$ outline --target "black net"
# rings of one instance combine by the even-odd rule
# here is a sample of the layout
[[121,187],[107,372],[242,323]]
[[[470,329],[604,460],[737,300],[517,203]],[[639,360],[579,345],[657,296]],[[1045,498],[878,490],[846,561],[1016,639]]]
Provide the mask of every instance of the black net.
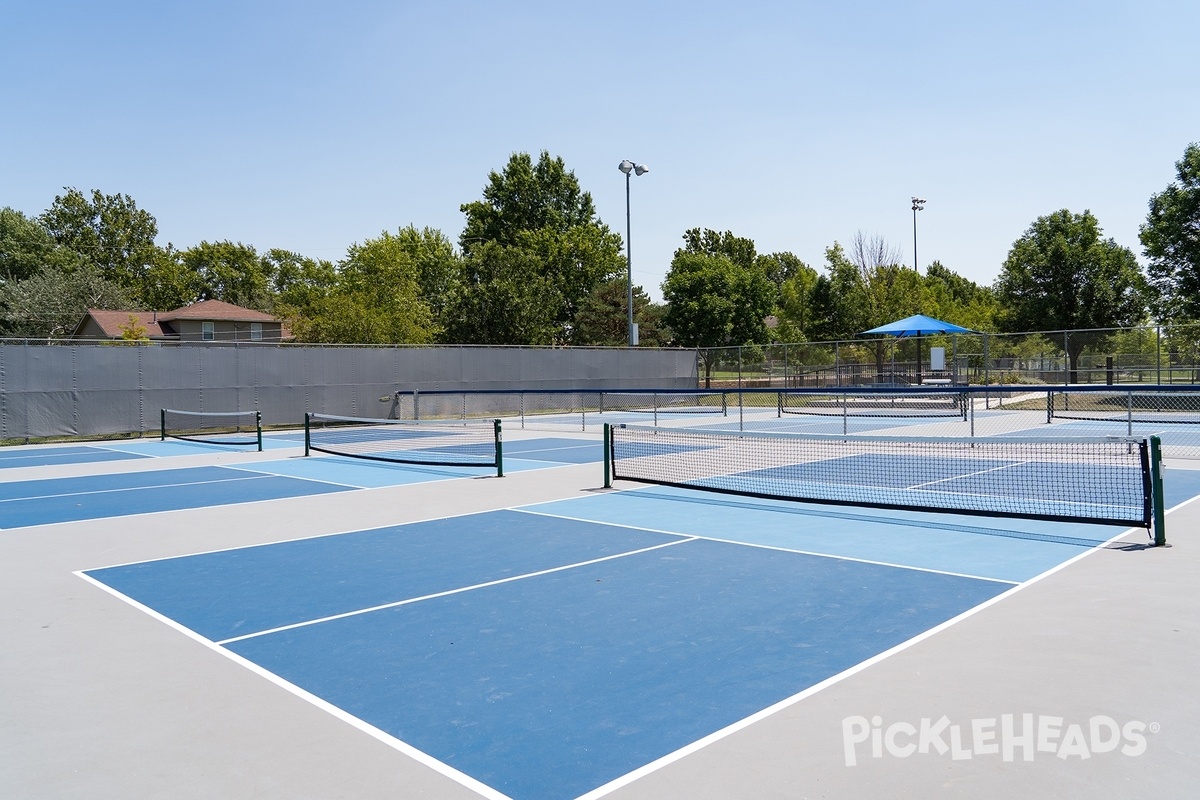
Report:
[[919,392],[905,391],[890,393],[867,393],[839,392],[822,393],[802,392],[780,392],[779,397],[780,413],[870,417],[966,417],[967,395],[962,392]]
[[1150,476],[1147,443],[1131,439],[955,439],[777,435],[626,426],[611,426],[608,445],[613,478],[765,498],[912,510],[1150,526]]
[[499,420],[477,419],[426,421],[370,419],[311,413],[306,417],[306,450],[372,460],[426,465],[498,467],[500,460]]
[[1121,390],[1110,391],[1056,392],[1049,396],[1049,409],[1051,418],[1080,420],[1164,424],[1200,424],[1200,393],[1181,391],[1164,392]]
[[209,412],[169,409],[161,409],[160,414],[161,434],[163,438],[171,438],[202,443],[235,446],[261,446],[261,414],[257,411]]
[[671,391],[667,392],[604,392],[600,394],[600,412],[621,411],[639,413],[714,414],[727,415],[727,394],[720,391]]

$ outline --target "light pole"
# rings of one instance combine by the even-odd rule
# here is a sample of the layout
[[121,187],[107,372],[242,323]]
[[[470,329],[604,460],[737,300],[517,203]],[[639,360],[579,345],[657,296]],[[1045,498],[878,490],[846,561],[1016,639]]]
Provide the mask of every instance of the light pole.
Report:
[[630,201],[630,177],[631,173],[641,176],[650,170],[645,164],[637,164],[629,160],[622,160],[618,166],[619,170],[626,175],[627,225],[627,310],[628,332],[628,345],[632,347],[637,345],[637,335],[634,323],[633,306],[631,244]]
[[912,202],[914,237],[914,271],[919,272],[917,257],[917,212],[922,210],[927,200],[912,196]]

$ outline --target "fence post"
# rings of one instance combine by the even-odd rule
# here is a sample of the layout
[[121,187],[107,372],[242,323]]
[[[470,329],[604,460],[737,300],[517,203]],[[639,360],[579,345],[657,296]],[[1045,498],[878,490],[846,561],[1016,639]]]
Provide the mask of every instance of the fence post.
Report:
[[1156,327],[1156,385],[1162,385],[1161,374],[1161,324]]
[[1064,363],[1064,383],[1068,385],[1072,383],[1075,376],[1072,375],[1071,362],[1069,351],[1069,332],[1063,331]]

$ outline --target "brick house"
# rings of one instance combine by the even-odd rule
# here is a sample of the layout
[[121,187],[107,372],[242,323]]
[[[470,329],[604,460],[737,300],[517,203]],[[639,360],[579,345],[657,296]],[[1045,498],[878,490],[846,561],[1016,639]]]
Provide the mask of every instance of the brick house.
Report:
[[171,343],[188,342],[254,342],[277,343],[291,338],[280,320],[266,313],[216,300],[205,300],[167,312],[90,309],[71,334],[73,340],[110,340],[123,339],[127,330],[145,330],[142,336],[153,342]]

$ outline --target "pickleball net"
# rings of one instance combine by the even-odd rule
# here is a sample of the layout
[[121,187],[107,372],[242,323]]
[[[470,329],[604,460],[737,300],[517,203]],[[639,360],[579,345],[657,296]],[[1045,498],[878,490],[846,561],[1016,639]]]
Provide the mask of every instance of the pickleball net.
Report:
[[256,447],[260,452],[263,448],[261,414],[258,410],[220,412],[171,409],[160,409],[160,433],[162,441],[169,438],[199,443],[240,447]]
[[499,476],[503,475],[502,436],[500,419],[470,419],[426,421],[364,418],[307,412],[305,419],[305,455],[315,452],[394,463],[434,466],[493,467]]
[[728,415],[728,402],[726,393],[722,391],[664,391],[643,392],[631,391],[611,391],[599,393],[599,412],[625,412],[659,414],[711,414]]
[[852,392],[781,391],[778,395],[778,410],[780,414],[803,414],[827,416],[886,417],[950,417],[967,418],[967,393],[958,391],[920,392],[913,391],[856,393]]
[[1150,528],[1153,519],[1158,544],[1162,526],[1153,501],[1161,508],[1161,472],[1158,467],[1158,440],[1118,438],[1029,439],[1025,438],[912,438],[865,436],[826,436],[713,431],[610,424],[605,431],[605,486],[623,480],[763,498],[905,510],[1097,523]]

